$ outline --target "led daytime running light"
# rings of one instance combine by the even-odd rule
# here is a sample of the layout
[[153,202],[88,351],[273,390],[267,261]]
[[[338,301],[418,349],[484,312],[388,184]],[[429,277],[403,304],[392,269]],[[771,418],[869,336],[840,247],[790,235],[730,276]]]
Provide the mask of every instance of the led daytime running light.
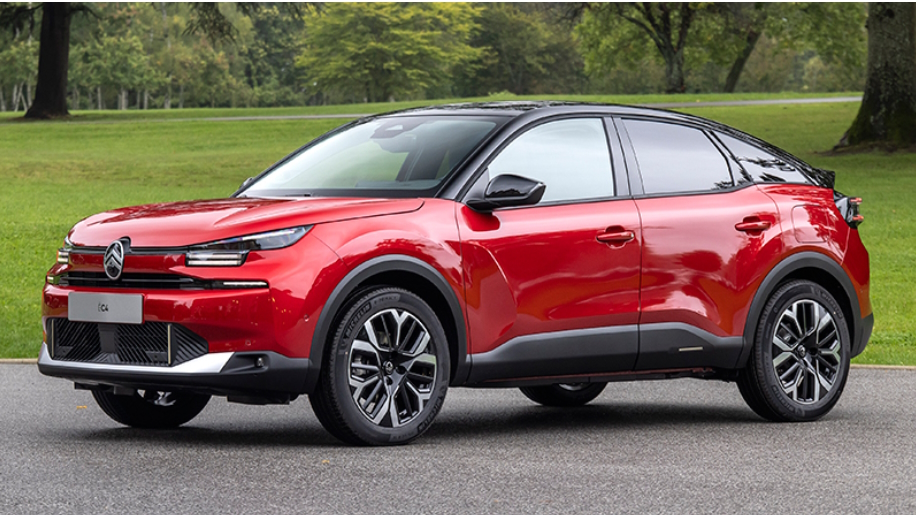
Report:
[[296,244],[313,226],[303,226],[237,237],[191,246],[186,256],[186,266],[223,267],[236,267],[242,265],[250,251],[269,250],[284,248]]

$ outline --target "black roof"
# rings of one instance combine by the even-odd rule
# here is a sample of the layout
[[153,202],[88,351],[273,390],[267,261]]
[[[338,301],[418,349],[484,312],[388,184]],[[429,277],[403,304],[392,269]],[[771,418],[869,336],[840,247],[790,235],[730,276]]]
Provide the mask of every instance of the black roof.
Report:
[[678,120],[730,132],[736,130],[722,124],[700,117],[668,110],[648,107],[584,102],[554,101],[499,101],[497,102],[474,102],[436,105],[413,108],[374,115],[366,118],[397,116],[434,115],[472,115],[517,117],[523,115],[527,117],[536,118],[562,114],[589,114],[641,116]]

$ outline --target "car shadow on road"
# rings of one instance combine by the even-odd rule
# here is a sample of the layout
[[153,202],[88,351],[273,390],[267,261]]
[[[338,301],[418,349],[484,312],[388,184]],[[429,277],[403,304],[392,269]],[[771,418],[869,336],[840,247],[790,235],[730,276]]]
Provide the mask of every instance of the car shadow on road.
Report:
[[[510,434],[544,435],[580,431],[614,433],[647,429],[681,431],[696,430],[701,427],[705,430],[765,422],[746,408],[726,406],[668,405],[644,405],[634,404],[592,405],[574,408],[554,408],[539,406],[525,406],[499,410],[491,409],[448,411],[441,414],[428,432],[417,442],[443,444],[453,440],[457,442],[471,438],[483,442],[490,438],[501,438]],[[312,419],[299,424],[282,427],[259,427],[255,421],[247,422],[241,427],[191,425],[175,429],[159,430],[148,430],[119,427],[93,430],[82,433],[83,439],[93,442],[163,444],[171,447],[192,446],[229,447],[339,447],[345,445],[334,438]],[[66,438],[73,438],[72,431]]]
[[616,404],[612,405],[590,405],[573,408],[558,408],[539,406],[515,408],[507,412],[457,413],[443,414],[423,439],[440,439],[497,436],[520,433],[549,433],[586,430],[612,433],[623,431],[637,431],[641,429],[670,429],[681,431],[690,429],[734,426],[766,422],[746,408],[725,406],[667,405]]

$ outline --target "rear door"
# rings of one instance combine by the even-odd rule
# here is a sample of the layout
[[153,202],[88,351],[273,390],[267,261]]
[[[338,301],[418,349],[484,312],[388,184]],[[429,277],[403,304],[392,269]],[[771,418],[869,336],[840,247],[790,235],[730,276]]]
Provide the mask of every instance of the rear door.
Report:
[[554,120],[530,127],[499,151],[475,186],[482,187],[499,174],[516,174],[545,183],[546,193],[538,205],[497,210],[490,214],[477,213],[465,205],[459,208],[458,220],[464,269],[472,362],[471,382],[508,378],[599,373],[633,369],[637,350],[638,294],[640,239],[639,217],[634,201],[614,186],[614,170],[604,119],[597,117]]
[[637,370],[695,367],[734,367],[743,345],[742,336],[750,302],[765,274],[775,263],[782,250],[778,214],[774,202],[753,184],[737,184],[732,175],[733,162],[704,128],[655,119],[620,119],[630,169],[638,171],[634,194],[642,223],[641,312],[639,326],[640,340]]

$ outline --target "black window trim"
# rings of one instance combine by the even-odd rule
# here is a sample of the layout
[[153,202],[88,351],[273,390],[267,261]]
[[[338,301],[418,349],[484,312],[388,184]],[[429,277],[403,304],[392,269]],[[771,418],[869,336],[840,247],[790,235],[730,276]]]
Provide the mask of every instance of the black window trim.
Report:
[[[727,151],[725,146],[715,138],[710,128],[703,124],[690,123],[690,120],[671,119],[648,116],[630,115],[613,116],[619,133],[630,178],[631,193],[633,199],[691,196],[728,193],[746,188],[756,183],[738,183],[733,169],[731,153]],[[681,126],[701,131],[722,156],[727,166],[732,183],[730,188],[710,190],[699,190],[659,193],[645,193],[641,171],[635,157],[635,150],[626,128],[626,120],[645,121]]]
[[[458,197],[457,201],[465,205],[470,195],[481,188],[480,182],[481,178],[488,169],[491,162],[509,145],[522,135],[539,126],[552,122],[571,119],[597,119],[602,122],[605,133],[605,141],[610,157],[611,175],[611,183],[614,188],[614,195],[609,196],[570,200],[562,200],[547,202],[540,202],[535,205],[500,208],[496,211],[595,203],[612,201],[633,198],[627,190],[625,195],[620,195],[619,186],[621,182],[616,178],[620,175],[617,171],[613,141],[610,132],[613,126],[608,123],[609,116],[605,113],[563,113],[555,115],[539,118],[517,128],[494,149],[489,154],[481,163],[473,173]],[[623,170],[623,177],[626,177],[626,170]],[[622,148],[617,149],[622,152]],[[487,187],[484,183],[483,188]]]
[[[730,160],[734,162],[736,166],[752,179],[745,184],[792,184],[797,185],[818,186],[813,184],[806,174],[805,169],[810,169],[810,166],[798,160],[788,153],[761,140],[751,137],[747,137],[742,133],[730,133],[731,131],[714,130],[711,131],[713,136],[727,153]],[[759,181],[741,164],[741,160],[738,157],[719,136],[720,134],[724,136],[728,136],[768,154],[780,159],[793,166],[800,181],[771,182]]]

